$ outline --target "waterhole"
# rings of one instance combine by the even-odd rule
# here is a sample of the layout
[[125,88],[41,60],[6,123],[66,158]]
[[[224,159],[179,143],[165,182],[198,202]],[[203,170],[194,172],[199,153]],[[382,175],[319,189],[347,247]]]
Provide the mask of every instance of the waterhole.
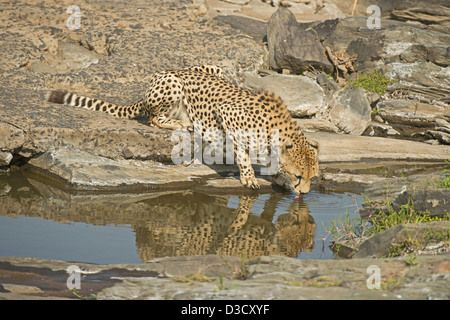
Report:
[[333,259],[334,255],[329,247],[331,239],[327,236],[325,227],[330,225],[332,221],[348,212],[355,213],[362,203],[362,197],[356,194],[332,192],[325,193],[314,190],[296,200],[294,194],[277,192],[253,195],[230,194],[213,195],[186,189],[160,192],[134,193],[77,193],[65,191],[18,173],[0,175],[0,256],[19,256],[101,264],[124,263],[141,263],[155,258],[171,256],[217,254],[253,257],[264,255],[281,255],[303,259]]

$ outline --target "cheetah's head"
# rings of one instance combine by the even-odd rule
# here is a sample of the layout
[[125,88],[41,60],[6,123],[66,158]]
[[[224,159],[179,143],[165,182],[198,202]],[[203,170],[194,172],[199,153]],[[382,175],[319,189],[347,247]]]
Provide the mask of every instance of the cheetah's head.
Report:
[[296,134],[291,138],[281,142],[279,154],[279,171],[275,181],[278,184],[291,189],[294,193],[308,193],[310,190],[311,180],[319,174],[318,156],[319,146],[317,140],[306,140],[304,136],[300,134]]

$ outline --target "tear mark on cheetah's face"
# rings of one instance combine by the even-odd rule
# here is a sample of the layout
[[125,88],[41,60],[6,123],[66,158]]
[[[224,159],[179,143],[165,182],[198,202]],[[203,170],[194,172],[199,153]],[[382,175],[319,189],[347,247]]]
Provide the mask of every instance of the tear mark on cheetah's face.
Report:
[[282,142],[280,148],[280,166],[278,174],[275,178],[275,182],[280,185],[293,191],[298,194],[309,193],[312,179],[317,176],[319,172],[318,157],[319,146],[317,141],[312,139],[307,140],[302,136],[296,134],[292,139],[288,139]]

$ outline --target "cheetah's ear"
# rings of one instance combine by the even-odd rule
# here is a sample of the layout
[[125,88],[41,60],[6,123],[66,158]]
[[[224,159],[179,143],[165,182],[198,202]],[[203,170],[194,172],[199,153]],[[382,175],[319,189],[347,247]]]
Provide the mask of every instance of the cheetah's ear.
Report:
[[308,144],[319,151],[319,144],[317,140],[313,139],[309,139],[308,142]]

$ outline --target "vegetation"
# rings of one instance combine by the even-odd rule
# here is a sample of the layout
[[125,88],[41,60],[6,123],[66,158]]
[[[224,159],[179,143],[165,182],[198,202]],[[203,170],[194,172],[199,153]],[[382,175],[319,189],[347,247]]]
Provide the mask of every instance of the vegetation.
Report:
[[87,295],[87,296],[82,294],[76,289],[72,289],[71,292],[78,298],[85,300],[93,300],[97,299],[97,295],[95,294],[91,294]]
[[377,214],[371,219],[372,228],[368,229],[366,235],[370,235],[378,233],[395,226],[400,224],[411,223],[423,223],[435,221],[441,221],[450,220],[450,213],[447,213],[441,217],[431,217],[429,212],[419,212],[414,209],[413,201],[411,197],[407,204],[400,207],[398,211],[394,210],[391,204],[388,204],[387,211],[381,211]]
[[[446,169],[442,172],[442,173],[446,175],[444,178],[438,179],[437,184],[438,187],[441,188],[450,188],[450,170]],[[450,167],[450,158],[444,162],[446,162]]]
[[[410,197],[407,203],[396,209],[392,206],[392,200],[386,197],[385,201],[377,204],[384,205],[384,209],[373,213],[370,220],[362,220],[356,212],[352,217],[347,211],[344,215],[333,221],[329,227],[324,226],[328,236],[331,236],[333,243],[333,249],[338,251],[340,242],[344,240],[361,239],[378,233],[400,224],[413,223],[425,223],[435,221],[450,221],[450,213],[448,212],[439,217],[430,215],[429,211],[421,212],[414,209],[414,199]],[[431,229],[425,239],[416,239],[413,237],[407,237],[399,243],[393,244],[390,249],[389,256],[397,256],[409,252],[414,252],[415,248],[420,248],[420,242],[424,242],[428,243],[431,239],[442,241],[450,241],[450,230],[445,234],[434,234]],[[438,187],[446,188],[450,186],[450,177],[446,177],[438,181]],[[415,255],[411,255],[406,262],[409,266],[417,263]],[[443,173],[450,173],[447,169]],[[409,188],[414,188],[411,184]],[[450,164],[449,160],[445,161]]]
[[382,96],[385,94],[387,85],[394,81],[379,71],[371,70],[367,73],[363,73],[356,79],[349,82],[347,88],[355,88],[360,87],[367,91],[376,93]]
[[256,271],[256,267],[257,267],[259,263],[257,264],[253,270],[254,271],[249,271],[248,265],[247,264],[249,261],[246,255],[241,255],[240,258],[239,263],[231,262],[226,259],[222,254],[218,253],[217,252],[218,255],[230,269],[231,270],[233,274],[232,278],[242,280],[246,280],[250,278],[251,278]]

